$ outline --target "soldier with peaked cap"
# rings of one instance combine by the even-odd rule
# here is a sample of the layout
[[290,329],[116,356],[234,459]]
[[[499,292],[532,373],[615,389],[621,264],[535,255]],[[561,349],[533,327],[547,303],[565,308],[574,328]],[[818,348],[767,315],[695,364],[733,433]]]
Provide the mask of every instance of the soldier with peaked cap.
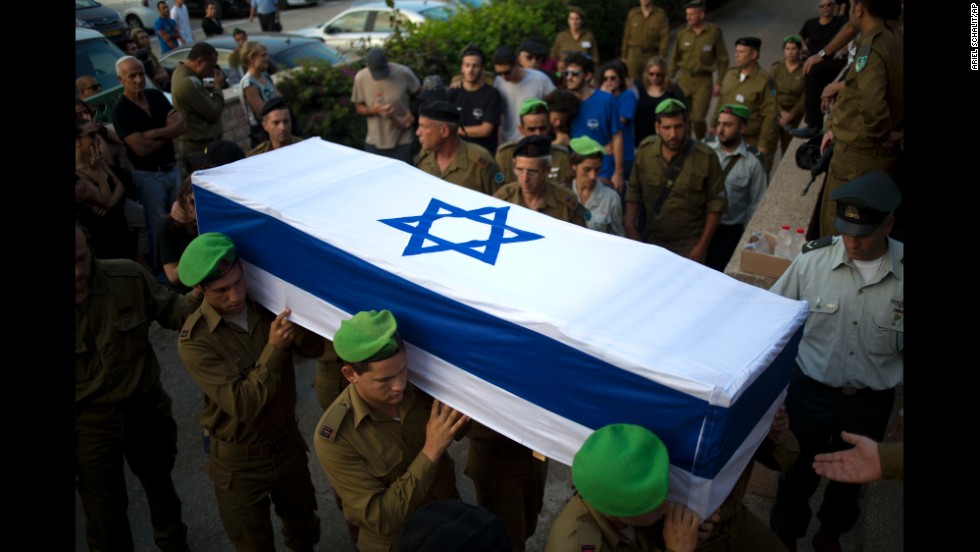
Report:
[[514,172],[517,181],[505,185],[495,193],[494,197],[541,212],[558,219],[585,227],[588,213],[569,189],[549,181],[549,172],[552,164],[551,141],[546,136],[532,135],[521,139],[513,150]]
[[394,315],[388,310],[360,312],[342,322],[334,337],[334,347],[343,364],[342,374],[350,383],[319,420],[314,435],[315,452],[332,487],[341,500],[345,519],[358,529],[350,531],[360,552],[397,551],[399,535],[408,517],[423,505],[437,499],[458,498],[455,483],[454,464],[446,450],[468,418],[440,401],[431,399],[408,382],[408,358]]
[[449,182],[490,195],[504,183],[505,178],[498,168],[493,156],[484,148],[476,143],[460,140],[458,133],[461,116],[457,106],[447,101],[435,100],[423,104],[419,110],[419,124],[416,132],[422,149],[416,163],[418,169]]
[[287,319],[291,311],[287,307],[277,316],[247,297],[244,267],[229,236],[212,231],[196,237],[182,254],[177,271],[182,283],[204,295],[200,308],[188,317],[178,337],[179,358],[205,395],[200,425],[210,433],[207,472],[213,483],[219,513],[228,536],[237,551],[274,550],[275,539],[269,511],[270,501],[281,519],[285,544],[292,550],[312,552],[321,535],[315,493],[308,467],[308,447],[299,430],[295,412],[296,388],[292,351],[311,357],[321,355],[323,339],[302,329]]
[[[810,242],[770,290],[789,299],[808,301],[809,310],[786,399],[792,430],[800,442],[801,454],[797,463],[782,474],[770,522],[774,532],[794,551],[797,539],[805,536],[811,517],[809,501],[821,480],[812,467],[814,455],[849,448],[841,439],[841,431],[860,434],[881,442],[892,411],[896,386],[903,382],[904,322],[904,244],[888,237],[901,196],[896,185],[883,170],[873,170],[841,186],[829,196],[836,204],[835,228],[840,234]],[[860,485],[829,482],[817,517],[822,525],[814,538],[814,549],[839,549],[839,536],[852,528],[858,520]]]
[[631,424],[611,424],[594,431],[585,441],[572,459],[572,478],[576,491],[554,521],[547,541],[546,552],[569,552],[585,550],[600,552],[646,552],[651,551],[692,552],[697,544],[699,521],[698,516],[682,505],[667,502],[670,463],[667,448],[657,436],[644,427]]

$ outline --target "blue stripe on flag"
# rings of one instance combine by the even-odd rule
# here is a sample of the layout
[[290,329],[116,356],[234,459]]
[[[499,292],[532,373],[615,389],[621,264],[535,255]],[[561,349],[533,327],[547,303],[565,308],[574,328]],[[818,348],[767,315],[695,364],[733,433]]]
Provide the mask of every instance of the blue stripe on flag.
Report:
[[[473,375],[555,413],[592,429],[612,423],[634,423],[648,428],[662,438],[670,452],[672,464],[702,477],[713,478],[749,433],[764,405],[753,405],[751,412],[739,409],[748,401],[740,401],[734,409],[715,408],[705,401],[617,367],[563,343],[441,295],[385,271],[357,257],[294,228],[276,218],[248,208],[195,185],[195,194],[200,232],[220,231],[234,239],[239,255],[252,264],[347,312],[388,308],[397,317],[403,339]],[[789,380],[778,375],[762,377],[746,392],[754,396],[776,396]],[[699,445],[700,432],[706,420],[717,430]],[[782,387],[772,388],[774,377]]]

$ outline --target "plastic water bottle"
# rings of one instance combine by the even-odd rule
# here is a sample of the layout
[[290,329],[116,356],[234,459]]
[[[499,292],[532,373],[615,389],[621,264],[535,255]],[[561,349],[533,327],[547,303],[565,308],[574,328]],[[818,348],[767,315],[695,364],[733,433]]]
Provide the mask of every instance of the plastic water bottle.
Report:
[[777,243],[774,252],[776,256],[789,259],[792,258],[792,252],[791,254],[793,237],[790,229],[790,225],[784,224],[778,232],[777,237]]
[[791,258],[794,258],[801,254],[803,245],[807,243],[805,235],[806,232],[804,228],[797,228],[792,238],[791,249]]

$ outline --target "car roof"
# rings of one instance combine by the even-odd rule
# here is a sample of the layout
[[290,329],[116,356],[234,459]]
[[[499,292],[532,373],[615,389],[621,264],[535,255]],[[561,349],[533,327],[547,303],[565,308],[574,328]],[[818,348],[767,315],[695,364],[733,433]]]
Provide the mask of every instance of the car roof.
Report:
[[[397,0],[394,2],[395,8],[415,11],[419,11],[432,7],[447,6],[446,2],[425,0]],[[354,4],[348,9],[359,8],[382,9],[388,9],[387,2],[373,0],[368,2]]]
[[[255,33],[254,34],[248,33],[248,40],[258,42],[266,47],[271,55],[298,45],[310,43],[322,43],[319,39],[282,33],[268,34]],[[219,35],[203,40],[216,48],[235,50],[238,47],[232,35]]]

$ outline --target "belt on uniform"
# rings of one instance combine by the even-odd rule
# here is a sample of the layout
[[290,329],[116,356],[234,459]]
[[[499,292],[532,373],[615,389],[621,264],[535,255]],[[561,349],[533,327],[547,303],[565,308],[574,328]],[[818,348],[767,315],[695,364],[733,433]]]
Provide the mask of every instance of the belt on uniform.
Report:
[[848,396],[860,396],[879,395],[888,393],[892,393],[895,389],[880,390],[876,390],[868,388],[859,388],[847,386],[841,387],[833,387],[820,382],[804,374],[798,365],[794,365],[794,370],[808,386],[818,389],[825,392],[836,394],[840,394]]
[[651,48],[646,48],[639,46],[629,45],[628,48],[633,49],[639,50],[641,53],[646,54],[653,54],[657,53],[657,49]]
[[709,77],[713,75],[713,71],[697,71],[683,70],[686,74],[692,77]]
[[133,167],[137,170],[147,172],[171,172],[175,166],[177,162],[173,162],[166,164],[148,168],[141,168]]
[[897,155],[898,151],[898,146],[885,147],[881,145],[871,146],[857,146],[845,144],[839,141],[835,141],[834,146],[836,152],[843,153],[849,151],[860,154],[874,156],[872,157]]
[[212,435],[210,441],[210,448],[211,454],[219,458],[247,460],[253,458],[267,457],[272,456],[285,449],[289,439],[284,436],[274,443],[263,445],[247,445],[227,442],[219,440]]

